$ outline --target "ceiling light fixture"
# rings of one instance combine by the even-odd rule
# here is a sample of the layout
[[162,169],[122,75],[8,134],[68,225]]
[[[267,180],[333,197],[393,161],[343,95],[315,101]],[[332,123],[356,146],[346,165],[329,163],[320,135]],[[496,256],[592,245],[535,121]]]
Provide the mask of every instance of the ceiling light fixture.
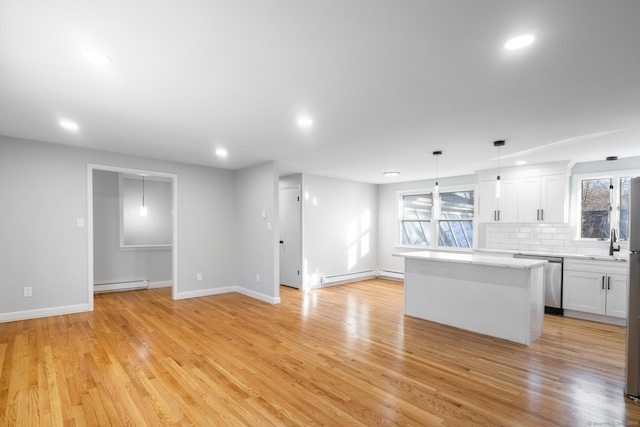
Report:
[[145,217],[149,214],[148,213],[147,207],[145,204],[145,176],[146,175],[142,174],[142,204],[140,207],[140,216]]
[[440,155],[442,155],[442,151],[435,151],[434,150],[433,155],[436,156],[436,176],[435,187],[435,191],[436,195],[439,191],[438,174],[438,160]]
[[515,165],[519,166],[527,164],[527,161],[525,160],[519,160],[521,161],[517,161],[516,160]]
[[300,128],[306,129],[310,128],[313,124],[313,120],[311,117],[307,116],[299,116],[297,120],[297,123]]
[[226,149],[222,148],[218,148],[215,150],[215,154],[220,158],[226,158],[228,155],[228,153]]
[[84,51],[82,54],[85,60],[92,63],[97,64],[106,64],[111,62],[111,58],[99,52],[93,51]]
[[498,148],[498,171],[496,181],[496,196],[497,198],[501,197],[500,165],[500,148],[504,146],[506,141],[502,140],[497,140],[499,141],[494,141],[493,145]]
[[78,131],[79,127],[78,124],[70,120],[64,119],[63,119],[59,121],[60,126],[69,131]]
[[395,176],[399,176],[400,174],[400,172],[394,171],[386,171],[388,172],[384,172],[383,175],[389,177]]
[[523,48],[528,46],[532,44],[535,40],[535,36],[532,34],[526,34],[528,35],[523,35],[513,38],[509,40],[504,44],[504,48],[508,50],[515,50]]

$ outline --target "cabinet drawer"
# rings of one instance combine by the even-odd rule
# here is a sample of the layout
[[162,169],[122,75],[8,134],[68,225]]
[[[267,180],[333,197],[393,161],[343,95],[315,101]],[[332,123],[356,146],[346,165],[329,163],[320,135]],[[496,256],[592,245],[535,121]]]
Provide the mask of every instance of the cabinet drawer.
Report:
[[618,274],[627,275],[628,262],[624,261],[620,261],[596,259],[584,259],[564,258],[564,270],[567,271],[592,272],[610,274]]

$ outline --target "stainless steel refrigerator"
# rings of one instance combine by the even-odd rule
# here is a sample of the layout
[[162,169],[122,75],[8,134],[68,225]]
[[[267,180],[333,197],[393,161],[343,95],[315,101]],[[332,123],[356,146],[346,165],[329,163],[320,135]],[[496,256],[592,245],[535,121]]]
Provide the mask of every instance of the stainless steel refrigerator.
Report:
[[640,177],[630,180],[629,234],[629,263],[628,291],[629,303],[627,329],[626,388],[626,392],[629,396],[640,398],[640,276]]

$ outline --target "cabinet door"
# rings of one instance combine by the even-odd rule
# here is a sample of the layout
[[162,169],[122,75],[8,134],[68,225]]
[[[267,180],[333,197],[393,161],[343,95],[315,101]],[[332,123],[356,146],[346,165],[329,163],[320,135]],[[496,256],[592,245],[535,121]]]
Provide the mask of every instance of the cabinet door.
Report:
[[604,285],[606,281],[606,275],[592,272],[570,271],[565,270],[564,274],[563,291],[563,308],[571,310],[600,314],[605,315],[606,288]]
[[524,222],[532,222],[541,221],[541,205],[540,201],[541,191],[541,177],[531,177],[529,178],[521,178],[519,181],[519,197],[518,207],[519,221]]
[[479,221],[486,222],[492,222],[496,220],[496,213],[498,209],[497,205],[495,181],[483,181],[479,183],[478,212]]
[[514,222],[518,221],[518,181],[515,179],[507,179],[501,181],[501,196],[498,202],[499,212],[499,221],[504,222]]
[[542,220],[545,222],[567,222],[567,175],[551,175],[541,177],[541,198],[540,205],[543,212],[543,216]]
[[607,286],[606,309],[606,315],[616,317],[623,318],[627,317],[628,304],[627,287],[627,279],[626,275],[618,274],[612,274],[607,276]]

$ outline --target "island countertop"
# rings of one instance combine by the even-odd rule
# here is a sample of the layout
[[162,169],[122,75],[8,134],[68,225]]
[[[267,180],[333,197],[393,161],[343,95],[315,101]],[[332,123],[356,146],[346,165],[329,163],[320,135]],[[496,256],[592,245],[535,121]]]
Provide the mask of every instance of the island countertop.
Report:
[[543,260],[539,260],[485,255],[480,255],[476,253],[471,253],[467,254],[429,251],[416,251],[412,252],[397,253],[392,255],[412,259],[421,259],[426,260],[468,264],[494,266],[510,268],[527,269],[544,264],[548,261]]

